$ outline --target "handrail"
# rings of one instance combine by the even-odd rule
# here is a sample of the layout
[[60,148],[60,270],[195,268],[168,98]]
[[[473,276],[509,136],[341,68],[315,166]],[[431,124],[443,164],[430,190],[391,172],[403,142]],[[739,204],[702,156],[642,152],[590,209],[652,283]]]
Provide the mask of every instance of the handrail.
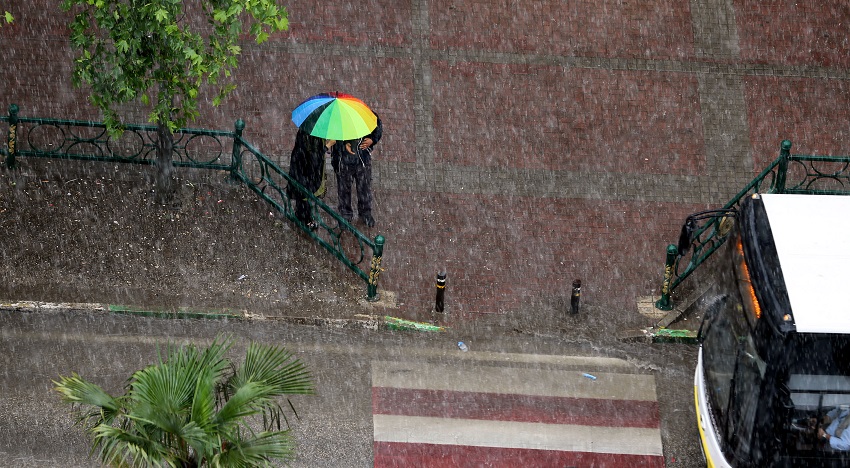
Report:
[[[742,199],[754,193],[817,194],[840,195],[850,195],[850,156],[799,155],[792,155],[790,151],[792,144],[790,140],[782,140],[779,157],[768,165],[762,172],[723,206],[721,210],[737,210]],[[668,244],[664,278],[661,291],[661,297],[655,304],[657,309],[670,310],[674,307],[670,295],[696,268],[704,262],[725,242],[729,229],[729,223],[724,223],[725,217],[717,216],[706,219],[692,230],[690,247],[685,255],[678,254],[678,247],[674,244]]]
[[[366,300],[378,301],[377,287],[385,239],[380,234],[370,239],[323,202],[242,137],[245,122],[237,120],[233,131],[182,128],[174,131],[173,166],[180,167],[228,171],[232,179],[242,183],[264,200],[275,210],[293,223],[311,239],[326,249],[367,284]],[[156,164],[157,127],[152,125],[126,124],[120,136],[110,135],[105,124],[101,122],[62,119],[18,117],[18,106],[11,104],[8,116],[0,116],[0,121],[9,123],[6,144],[0,147],[6,169],[16,168],[18,157],[47,158],[152,165]],[[319,228],[315,232],[295,216],[287,186],[292,186],[300,196],[308,200],[312,219]],[[344,243],[347,234],[354,238],[356,246],[350,254]],[[364,263],[368,258],[372,260],[367,268]]]
[[[234,173],[236,178],[297,225],[315,241],[324,247],[356,274],[370,285],[370,275],[356,266],[365,260],[367,251],[377,252],[382,250],[384,239],[380,234],[374,240],[370,239],[354,227],[344,218],[293,179],[273,162],[251,145],[240,138],[240,142],[244,148],[241,155],[241,162]],[[282,179],[298,188],[299,192],[309,200],[313,220],[317,223],[318,229],[314,231],[305,226],[293,213],[288,195]],[[348,257],[343,249],[342,238],[344,233],[351,233],[356,241],[356,260]],[[246,156],[255,158],[246,161]]]

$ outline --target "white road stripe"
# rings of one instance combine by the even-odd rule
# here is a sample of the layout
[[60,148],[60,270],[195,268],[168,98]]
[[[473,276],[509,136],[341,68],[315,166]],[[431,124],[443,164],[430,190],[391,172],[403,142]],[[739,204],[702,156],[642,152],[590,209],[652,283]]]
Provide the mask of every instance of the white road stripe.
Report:
[[529,449],[660,456],[663,452],[659,429],[606,427],[475,420],[383,415],[373,415],[375,441],[388,442]]
[[372,361],[372,386],[377,387],[387,387],[411,389],[440,390],[564,397],[621,400],[656,401],[655,380],[654,375],[593,372],[597,380],[592,380],[582,375],[581,371],[570,371],[559,369],[532,369],[513,367],[500,367],[465,365],[447,365],[423,363]]

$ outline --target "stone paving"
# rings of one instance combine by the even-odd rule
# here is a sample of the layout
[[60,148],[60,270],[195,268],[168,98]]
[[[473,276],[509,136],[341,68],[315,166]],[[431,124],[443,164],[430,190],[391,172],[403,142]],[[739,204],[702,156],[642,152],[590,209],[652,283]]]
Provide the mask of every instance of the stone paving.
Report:
[[[295,132],[288,114],[303,98],[327,90],[342,90],[363,98],[381,115],[386,131],[375,158],[376,229],[387,240],[380,288],[396,293],[400,317],[426,320],[433,305],[435,273],[443,268],[448,272],[447,309],[458,317],[537,309],[558,315],[568,306],[572,279],[582,278],[584,302],[618,314],[636,314],[635,298],[659,293],[666,244],[674,241],[687,213],[724,204],[778,154],[780,140],[792,139],[794,154],[850,154],[850,43],[845,35],[850,9],[844,2],[768,2],[749,0],[558,1],[510,2],[502,0],[370,0],[330,3],[289,0],[290,29],[261,45],[246,41],[237,76],[239,88],[221,108],[204,107],[197,127],[230,129],[237,118],[246,120],[245,136],[262,151],[286,162]],[[25,9],[12,2],[17,25],[0,28],[0,97],[4,107],[13,101],[21,107],[21,115],[97,119],[83,92],[70,87],[70,58],[64,26],[69,17],[46,0],[36,0]]]

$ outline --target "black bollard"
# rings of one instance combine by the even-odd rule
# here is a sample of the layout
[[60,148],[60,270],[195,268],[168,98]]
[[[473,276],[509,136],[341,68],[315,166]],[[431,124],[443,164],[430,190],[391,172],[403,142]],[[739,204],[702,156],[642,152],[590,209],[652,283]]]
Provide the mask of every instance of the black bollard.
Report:
[[580,305],[581,287],[581,279],[575,279],[572,285],[571,304],[571,314],[578,314]]
[[435,310],[438,312],[444,312],[444,297],[446,281],[446,272],[442,271],[437,274],[436,283],[436,293]]

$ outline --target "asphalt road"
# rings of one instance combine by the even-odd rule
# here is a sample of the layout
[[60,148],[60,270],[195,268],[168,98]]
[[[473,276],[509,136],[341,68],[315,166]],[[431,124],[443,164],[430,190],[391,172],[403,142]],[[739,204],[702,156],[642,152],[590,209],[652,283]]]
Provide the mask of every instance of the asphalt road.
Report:
[[[569,339],[556,333],[548,336],[483,329],[427,333],[337,329],[272,322],[173,320],[91,313],[46,312],[34,313],[0,311],[0,358],[2,362],[0,381],[0,466],[96,466],[88,457],[87,441],[53,390],[51,380],[74,371],[116,393],[130,373],[154,361],[160,345],[192,341],[203,345],[220,333],[231,333],[238,339],[235,351],[239,353],[250,340],[283,344],[306,362],[314,374],[318,395],[296,397],[292,400],[301,418],[292,422],[299,446],[295,467],[372,467],[379,430],[375,426],[373,388],[377,363],[396,363],[412,368],[444,369],[468,390],[489,385],[481,369],[498,369],[511,375],[568,377],[594,371],[602,382],[607,371],[601,363],[614,362],[618,373],[654,378],[660,423],[658,427],[666,466],[699,466],[701,459],[693,410],[692,375],[696,349],[693,345],[671,344],[651,345]],[[456,344],[462,338],[471,350],[461,353]],[[578,383],[593,391],[590,382]],[[599,399],[611,398],[600,393]]]

